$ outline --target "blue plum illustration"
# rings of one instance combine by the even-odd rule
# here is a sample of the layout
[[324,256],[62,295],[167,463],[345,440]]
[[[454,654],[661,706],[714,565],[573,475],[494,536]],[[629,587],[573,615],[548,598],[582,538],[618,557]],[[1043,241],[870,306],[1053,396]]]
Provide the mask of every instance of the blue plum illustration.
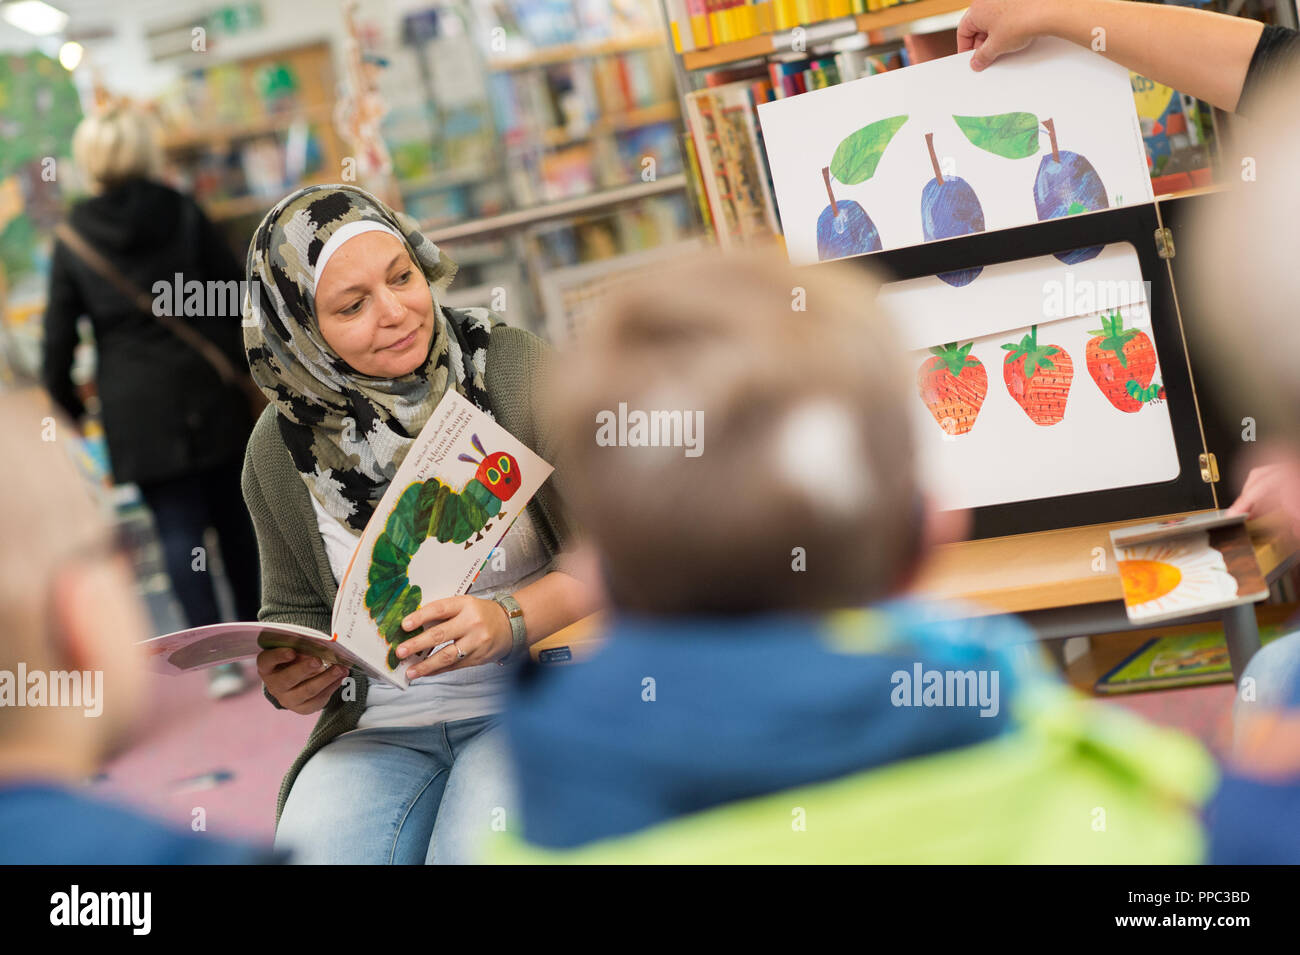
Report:
[[[1048,129],[1052,147],[1052,155],[1044,155],[1039,165],[1034,184],[1034,196],[1038,219],[1044,220],[1109,208],[1106,189],[1092,164],[1082,155],[1066,150],[1058,150],[1055,129],[1050,119],[1043,123]],[[1093,246],[1056,254],[1057,258],[1067,264],[1075,264],[1094,258],[1101,250],[1102,246]]]
[[[933,145],[933,134],[927,134],[926,139],[935,176],[922,190],[921,211],[924,237],[926,241],[956,237],[984,231],[985,223],[982,207],[974,190],[965,180],[954,176],[945,178],[942,174]],[[982,267],[941,273],[938,277],[954,287],[962,287],[971,283],[982,271]]]
[[827,206],[820,215],[817,224],[818,260],[834,259],[857,254],[879,251],[882,245],[877,229],[870,217],[857,202],[850,200],[835,202],[835,207]]

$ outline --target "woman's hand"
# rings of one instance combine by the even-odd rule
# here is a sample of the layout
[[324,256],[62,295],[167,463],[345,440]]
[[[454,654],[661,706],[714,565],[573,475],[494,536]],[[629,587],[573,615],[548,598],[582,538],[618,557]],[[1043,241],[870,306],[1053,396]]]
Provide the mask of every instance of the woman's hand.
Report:
[[403,628],[411,632],[427,624],[437,624],[397,646],[396,654],[403,659],[451,640],[456,641],[407,669],[408,680],[436,673],[495,662],[508,654],[513,646],[511,627],[506,611],[494,601],[468,596],[460,596],[433,601],[421,607],[403,621]]
[[1241,493],[1228,510],[1228,514],[1240,514],[1250,518],[1257,518],[1265,514],[1281,510],[1286,513],[1293,527],[1300,531],[1300,461],[1288,457],[1279,461],[1251,468]]
[[256,668],[268,692],[284,708],[303,715],[321,710],[349,673],[348,667],[340,665],[327,666],[319,658],[282,647],[262,651],[256,658]]
[[980,71],[986,68],[1000,56],[1021,50],[1043,31],[1040,25],[1046,8],[1055,6],[1055,0],[974,0],[957,27],[958,52],[975,50],[971,63],[972,69]]

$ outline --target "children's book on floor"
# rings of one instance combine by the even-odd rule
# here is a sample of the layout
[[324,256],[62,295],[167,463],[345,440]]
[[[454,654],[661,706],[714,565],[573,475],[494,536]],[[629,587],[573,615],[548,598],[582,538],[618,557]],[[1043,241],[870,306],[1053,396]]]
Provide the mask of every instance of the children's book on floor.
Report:
[[303,626],[248,621],[191,628],[154,638],[141,644],[158,671],[173,674],[253,657],[265,649],[285,647],[361,670],[402,689],[408,685],[404,670],[421,656],[398,662],[396,647],[414,634],[401,629],[402,619],[433,599],[465,594],[499,542],[552,471],[552,467],[453,389],[439,403],[407,454],[363,532],[339,586],[328,635]]
[[[1098,680],[1094,688],[1099,694],[1112,695],[1159,689],[1169,689],[1232,682],[1232,668],[1223,628],[1219,624],[1188,633],[1167,634],[1145,641],[1132,653]],[[1283,623],[1260,626],[1261,645],[1265,645],[1290,631]]]

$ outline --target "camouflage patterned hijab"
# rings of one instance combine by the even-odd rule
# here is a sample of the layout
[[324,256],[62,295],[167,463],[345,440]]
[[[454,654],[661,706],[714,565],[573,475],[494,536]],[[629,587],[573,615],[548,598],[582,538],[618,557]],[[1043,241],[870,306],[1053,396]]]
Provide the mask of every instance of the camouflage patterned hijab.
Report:
[[[355,186],[331,185],[303,188],[280,201],[262,221],[250,246],[247,261],[248,292],[244,303],[244,341],[252,377],[277,410],[279,428],[296,467],[317,502],[353,533],[360,535],[415,437],[450,386],[490,413],[483,377],[493,314],[485,309],[453,310],[437,302],[458,268],[420,232],[414,220],[397,213]],[[384,379],[357,373],[322,339],[314,312],[316,264],[327,242],[342,226],[364,221],[403,237],[413,260],[423,270],[435,303],[435,325],[429,356],[422,367],[400,378]]]

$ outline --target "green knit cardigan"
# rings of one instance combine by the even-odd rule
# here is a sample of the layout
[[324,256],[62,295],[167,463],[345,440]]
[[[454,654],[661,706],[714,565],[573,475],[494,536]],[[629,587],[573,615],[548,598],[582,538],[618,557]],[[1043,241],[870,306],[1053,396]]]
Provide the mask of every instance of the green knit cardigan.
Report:
[[[260,621],[301,625],[328,633],[337,589],[306,485],[295,468],[276,421],[277,413],[273,404],[263,412],[253,431],[246,451],[241,484],[258,540],[261,574]],[[550,349],[537,337],[520,329],[500,324],[492,329],[485,365],[485,382],[491,409],[498,423],[544,459],[554,463],[555,448],[535,409],[537,396],[549,367]],[[345,702],[340,688],[325,706],[304,747],[286,774],[277,799],[277,824],[294,780],[309,758],[335,737],[356,727],[367,702],[368,676],[354,669],[355,699]],[[571,534],[562,507],[562,483],[555,472],[527,506],[551,560],[558,555]]]

